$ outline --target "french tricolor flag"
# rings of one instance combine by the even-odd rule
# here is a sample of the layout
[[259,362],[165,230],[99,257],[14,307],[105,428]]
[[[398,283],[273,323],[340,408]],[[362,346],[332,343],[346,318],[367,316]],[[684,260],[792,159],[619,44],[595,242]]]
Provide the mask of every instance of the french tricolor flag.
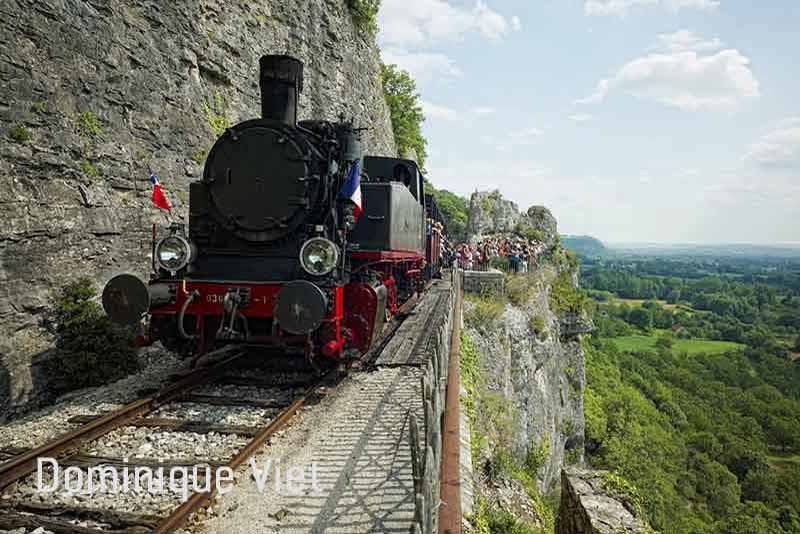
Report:
[[341,189],[338,194],[339,197],[349,199],[355,205],[354,214],[356,222],[357,222],[362,211],[362,196],[360,183],[359,160],[356,160],[352,165],[345,181]]
[[171,211],[170,205],[163,192],[160,184],[152,168],[148,166],[149,174],[149,180],[153,187],[152,200],[155,207],[169,211]]

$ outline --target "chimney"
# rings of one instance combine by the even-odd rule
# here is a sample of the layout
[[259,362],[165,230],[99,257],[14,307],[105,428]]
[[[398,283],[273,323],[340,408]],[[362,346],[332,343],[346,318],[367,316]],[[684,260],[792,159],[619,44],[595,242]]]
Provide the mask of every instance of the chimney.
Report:
[[303,87],[303,63],[293,57],[282,55],[265,55],[260,58],[260,78],[262,118],[279,121],[291,126],[295,126],[297,121],[297,111],[298,99]]

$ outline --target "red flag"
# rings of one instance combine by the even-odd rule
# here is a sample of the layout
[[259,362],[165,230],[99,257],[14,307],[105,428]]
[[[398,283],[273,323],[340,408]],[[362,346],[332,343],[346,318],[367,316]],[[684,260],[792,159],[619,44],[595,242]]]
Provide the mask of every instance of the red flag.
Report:
[[171,211],[171,207],[162,190],[160,184],[156,184],[154,187],[152,197],[152,201],[155,207],[169,211]]
[[156,176],[152,168],[149,168],[149,180],[153,186],[152,201],[155,207],[169,211],[171,211],[171,207],[163,192]]

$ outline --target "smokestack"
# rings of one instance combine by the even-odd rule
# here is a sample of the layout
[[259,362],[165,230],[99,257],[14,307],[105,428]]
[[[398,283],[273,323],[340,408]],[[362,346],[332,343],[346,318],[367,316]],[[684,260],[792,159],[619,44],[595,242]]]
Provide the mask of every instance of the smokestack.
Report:
[[293,57],[281,55],[265,55],[260,58],[260,78],[262,118],[280,121],[291,126],[295,126],[297,121],[297,111],[298,99],[303,87],[303,63]]

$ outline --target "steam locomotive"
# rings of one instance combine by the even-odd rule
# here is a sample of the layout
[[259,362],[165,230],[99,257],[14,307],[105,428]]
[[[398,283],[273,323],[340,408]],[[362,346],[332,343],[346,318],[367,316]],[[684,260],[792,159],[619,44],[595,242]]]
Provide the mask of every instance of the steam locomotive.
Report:
[[[103,303],[108,315],[119,322],[136,323],[148,317],[147,339],[160,341],[169,348],[199,355],[220,344],[241,343],[300,353],[310,360],[320,355],[335,361],[351,351],[362,355],[373,344],[387,320],[440,270],[441,230],[440,218],[415,161],[362,155],[360,132],[350,122],[314,120],[297,122],[298,97],[303,88],[303,63],[289,56],[266,55],[259,60],[262,118],[245,121],[228,129],[216,142],[206,158],[202,180],[191,183],[188,234],[180,224],[171,225],[168,234],[153,239],[153,273],[148,285],[128,273],[112,278],[103,291]],[[339,194],[350,172],[360,173],[363,212],[359,214],[354,203]]]

